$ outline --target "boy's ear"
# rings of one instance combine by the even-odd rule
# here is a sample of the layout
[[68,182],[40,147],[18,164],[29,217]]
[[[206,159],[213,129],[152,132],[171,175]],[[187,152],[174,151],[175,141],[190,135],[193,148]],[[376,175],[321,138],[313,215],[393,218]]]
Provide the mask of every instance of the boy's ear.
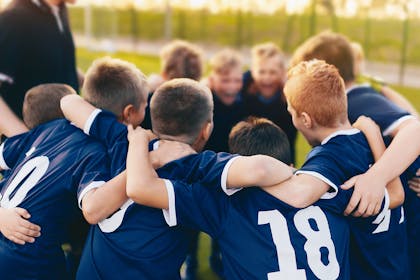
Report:
[[304,128],[310,129],[312,128],[314,124],[312,119],[310,115],[308,113],[304,112],[302,112],[300,117],[303,125],[306,127]]
[[125,124],[129,124],[130,122],[130,117],[134,112],[135,114],[135,109],[133,105],[131,104],[124,106],[124,108],[122,114],[122,122]]

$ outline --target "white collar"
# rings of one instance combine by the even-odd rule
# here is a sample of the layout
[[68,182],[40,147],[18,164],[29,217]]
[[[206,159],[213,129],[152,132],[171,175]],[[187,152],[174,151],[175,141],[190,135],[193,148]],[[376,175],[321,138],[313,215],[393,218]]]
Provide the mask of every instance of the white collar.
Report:
[[330,140],[335,137],[341,135],[351,135],[356,134],[360,132],[361,131],[355,128],[353,128],[351,129],[341,130],[334,132],[326,137],[321,143],[321,145],[325,144]]

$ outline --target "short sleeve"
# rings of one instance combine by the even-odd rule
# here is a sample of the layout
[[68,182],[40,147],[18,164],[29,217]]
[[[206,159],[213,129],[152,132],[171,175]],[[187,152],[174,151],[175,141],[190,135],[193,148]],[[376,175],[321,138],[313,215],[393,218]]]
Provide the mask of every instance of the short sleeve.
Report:
[[224,194],[222,190],[213,188],[199,184],[189,184],[179,181],[172,181],[166,180],[166,184],[168,192],[169,204],[170,205],[169,209],[163,210],[164,212],[165,219],[170,226],[181,225],[201,230],[207,233],[212,237],[216,237],[223,228],[223,224],[226,219],[226,214],[228,211],[229,203],[228,205],[229,198]]
[[375,92],[366,92],[368,93],[360,92],[361,93],[355,92],[353,93],[349,93],[348,98],[348,110],[349,120],[353,123],[362,115],[369,117],[377,123],[384,135],[388,135],[398,126],[397,124],[406,118],[411,117],[409,113],[396,105],[392,102],[380,94]]
[[93,137],[102,143],[107,148],[107,152],[111,162],[110,170],[113,177],[125,169],[126,159],[128,149],[127,128],[126,126],[118,121],[115,115],[107,111],[95,110],[89,118],[84,129],[85,133]]
[[231,195],[241,189],[239,187],[234,189],[227,189],[227,182],[228,172],[231,164],[240,156],[222,152],[218,153],[207,151],[202,154],[198,169],[201,174],[198,180],[201,184],[208,186],[217,186],[222,189],[227,195]]
[[105,152],[102,153],[96,152],[83,157],[80,167],[77,173],[81,175],[80,176],[78,182],[78,187],[77,191],[78,197],[78,202],[80,209],[82,206],[82,200],[84,196],[92,189],[97,188],[101,186],[110,179],[109,172],[109,161],[107,157]]
[[27,140],[29,140],[29,133],[25,133],[6,139],[0,146],[0,168],[3,170],[8,170],[13,168],[22,154],[26,152],[24,148],[27,148]]
[[308,156],[308,158],[304,164],[300,169],[296,171],[295,175],[302,174],[307,174],[315,177],[321,180],[330,186],[330,191],[324,194],[320,199],[328,199],[333,197],[337,194],[338,188],[346,179],[346,177],[341,168],[339,168],[340,164],[335,160],[338,160],[337,157],[330,154],[319,152],[317,148],[314,148]]

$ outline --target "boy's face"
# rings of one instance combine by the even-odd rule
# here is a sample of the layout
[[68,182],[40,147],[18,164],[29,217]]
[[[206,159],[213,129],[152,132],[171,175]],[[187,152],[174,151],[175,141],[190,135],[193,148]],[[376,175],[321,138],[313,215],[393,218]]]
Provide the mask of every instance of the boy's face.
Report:
[[251,69],[252,75],[258,90],[261,95],[266,98],[270,98],[274,96],[276,92],[282,89],[284,84],[286,72],[281,65],[279,56],[267,59],[259,59],[254,62]]
[[239,92],[242,87],[242,71],[239,67],[228,70],[225,74],[217,73],[213,72],[209,78],[209,84],[211,89],[217,96],[223,104],[228,106],[233,104],[235,101]]

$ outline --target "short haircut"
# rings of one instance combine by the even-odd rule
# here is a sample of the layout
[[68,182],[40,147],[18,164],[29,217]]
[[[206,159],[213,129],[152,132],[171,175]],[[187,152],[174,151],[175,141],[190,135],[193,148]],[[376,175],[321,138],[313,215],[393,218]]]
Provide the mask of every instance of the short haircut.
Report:
[[326,61],[327,63],[335,66],[346,83],[351,82],[355,79],[354,70],[354,53],[349,40],[343,35],[329,31],[324,31],[306,40],[302,45],[297,48],[292,57],[290,63],[290,67],[294,66],[302,61],[308,61],[312,59],[317,59]]
[[147,97],[148,89],[147,80],[144,74],[133,64],[122,60],[109,57],[104,57],[94,61],[88,70],[86,74],[82,92],[83,97],[94,106],[105,109],[112,112],[117,116],[121,116],[124,109],[127,105],[132,105],[138,109],[141,103],[147,102]]
[[161,57],[162,71],[165,75],[165,78],[168,80],[176,78],[187,78],[195,80],[200,80],[203,72],[203,63],[202,52],[200,48],[188,42],[180,40],[176,40],[163,47],[160,55]]
[[154,93],[151,99],[150,105],[151,119],[153,130],[160,138],[164,136],[170,138],[174,137],[181,138],[190,145],[195,141],[204,125],[208,122],[212,122],[213,110],[213,102],[210,90],[205,86],[196,81],[189,79],[182,78],[168,81],[162,84]]
[[289,142],[287,136],[282,129],[269,120],[264,118],[249,117],[245,120],[240,122],[233,127],[229,135],[229,148],[231,153],[235,153],[247,156],[258,154],[268,155],[290,165],[292,163],[291,158],[291,154]]
[[313,60],[309,61],[304,61],[291,68],[288,73],[288,78],[284,90],[286,98],[288,103],[299,115],[303,112],[308,113],[314,121],[318,124],[325,127],[334,127],[344,123],[347,119],[347,101],[344,82],[340,76],[336,67],[320,60]]
[[272,59],[277,57],[279,60],[279,66],[283,69],[285,69],[285,57],[283,53],[277,45],[272,42],[266,42],[268,43],[259,44],[254,46],[251,51],[253,63],[257,61]]
[[73,88],[64,84],[56,84],[52,83],[50,84],[44,84],[36,86],[28,90],[25,96],[23,106],[23,120],[26,126],[31,129],[41,124],[60,118],[65,118],[60,107],[60,101],[62,97],[71,94],[76,94]]
[[243,64],[242,59],[239,53],[236,51],[227,48],[220,51],[216,53],[210,61],[210,65],[212,72],[217,73],[215,74],[223,75],[228,73],[233,69],[238,69],[236,68],[242,69]]

